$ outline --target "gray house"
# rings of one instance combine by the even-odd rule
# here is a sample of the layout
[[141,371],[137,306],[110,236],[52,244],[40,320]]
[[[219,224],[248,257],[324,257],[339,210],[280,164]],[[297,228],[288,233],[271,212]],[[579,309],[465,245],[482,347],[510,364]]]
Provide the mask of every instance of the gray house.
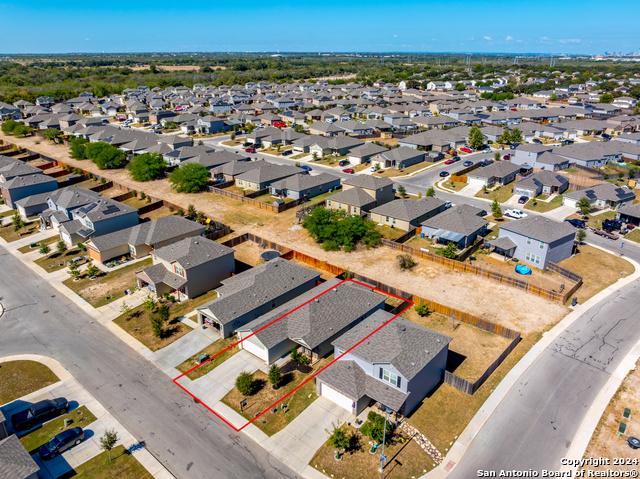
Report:
[[381,168],[403,168],[425,161],[425,153],[411,147],[403,146],[404,147],[394,148],[371,157],[371,161],[372,165],[379,164]]
[[237,329],[239,339],[243,340],[239,345],[240,349],[245,349],[270,364],[285,355],[294,347],[302,346],[302,352],[308,356],[312,361],[316,361],[330,353],[333,349],[331,342],[377,310],[384,308],[385,297],[365,287],[353,282],[342,282],[338,279],[334,278],[306,292],[255,320]]
[[533,198],[541,194],[560,194],[567,190],[569,183],[568,178],[562,175],[546,170],[544,170],[533,174],[515,183],[514,190],[514,195],[526,196]]
[[14,158],[0,155],[0,196],[10,208],[15,209],[15,202],[33,195],[49,192],[57,190],[58,186],[56,179],[44,174],[43,171]]
[[417,227],[424,221],[442,212],[446,209],[445,202],[434,197],[427,197],[416,200],[406,199],[397,199],[372,209],[370,212],[371,218],[374,222],[407,231],[412,227]]
[[468,173],[468,183],[471,185],[482,186],[505,185],[515,180],[517,174],[520,170],[520,166],[507,161],[498,161],[488,166],[480,168]]
[[306,174],[305,170],[292,165],[278,165],[264,161],[261,161],[252,169],[240,174],[235,177],[235,184],[242,188],[256,191],[268,187],[273,183],[284,178],[298,174]]
[[295,200],[304,197],[310,198],[325,193],[341,186],[341,182],[339,177],[326,173],[322,173],[319,175],[297,174],[271,184],[269,188],[271,195],[290,198]]
[[29,454],[16,435],[13,435],[0,440],[0,477],[9,479],[37,479],[40,468],[35,461]]
[[577,203],[581,198],[586,197],[592,206],[598,208],[606,208],[617,209],[632,204],[637,195],[627,187],[620,187],[608,182],[602,184],[568,193],[563,196],[563,205],[577,208]]
[[508,257],[514,257],[540,268],[544,268],[548,260],[557,263],[570,257],[573,253],[576,228],[565,222],[560,223],[540,216],[531,216],[517,221],[512,221],[501,226],[499,236],[496,240],[489,242],[500,253]]
[[167,293],[174,293],[178,295],[178,299],[191,298],[201,295],[219,286],[223,280],[230,277],[235,271],[234,250],[217,242],[201,237],[188,237],[170,245],[158,249],[153,252],[153,265],[135,273],[140,287],[148,286],[158,298]]
[[348,154],[348,159],[350,163],[354,164],[358,164],[370,162],[371,158],[376,155],[387,151],[387,147],[380,146],[372,142],[367,142],[365,144],[352,149]]
[[217,290],[218,298],[202,306],[196,308],[199,324],[208,324],[219,330],[221,337],[228,337],[235,333],[237,329],[316,286],[321,273],[281,258],[276,258],[222,281],[222,286]]
[[[355,415],[359,414],[372,400],[404,415],[409,414],[442,379],[446,365],[449,345],[451,338],[400,317],[394,319],[391,313],[379,310],[334,341],[336,362],[318,374],[316,381],[316,392]],[[371,335],[375,331],[389,321],[389,323]],[[366,341],[358,343],[368,337]]]
[[444,243],[453,242],[457,244],[459,248],[464,248],[472,244],[478,236],[483,235],[486,229],[487,220],[482,217],[485,212],[477,208],[467,205],[460,205],[449,209],[427,220],[422,223],[421,237],[427,237]]

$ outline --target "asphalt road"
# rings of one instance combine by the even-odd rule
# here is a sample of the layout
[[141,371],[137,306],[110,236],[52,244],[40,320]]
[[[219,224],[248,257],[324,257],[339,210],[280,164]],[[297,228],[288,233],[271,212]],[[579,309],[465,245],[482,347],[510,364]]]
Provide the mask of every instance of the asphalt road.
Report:
[[186,479],[237,478],[241,479],[264,478],[278,479],[298,477],[295,473],[242,434],[238,434],[180,390],[166,375],[82,311],[0,245],[0,300],[6,309],[0,320],[0,356],[29,353],[49,356],[59,361],[118,421],[177,477]]
[[618,364],[640,338],[640,312],[637,307],[637,298],[640,293],[640,281],[635,281],[592,307],[558,337],[522,375],[474,439],[463,458],[448,477],[452,479],[478,477],[477,470],[499,471],[504,470],[560,470],[561,462],[592,403]]

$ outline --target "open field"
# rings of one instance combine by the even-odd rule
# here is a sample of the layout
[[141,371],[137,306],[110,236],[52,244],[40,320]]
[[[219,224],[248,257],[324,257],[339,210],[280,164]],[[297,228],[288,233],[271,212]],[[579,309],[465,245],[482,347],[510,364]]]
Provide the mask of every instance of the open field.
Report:
[[58,377],[46,366],[38,362],[32,361],[7,361],[0,364],[0,383],[2,386],[0,389],[0,405],[5,404],[59,381]]

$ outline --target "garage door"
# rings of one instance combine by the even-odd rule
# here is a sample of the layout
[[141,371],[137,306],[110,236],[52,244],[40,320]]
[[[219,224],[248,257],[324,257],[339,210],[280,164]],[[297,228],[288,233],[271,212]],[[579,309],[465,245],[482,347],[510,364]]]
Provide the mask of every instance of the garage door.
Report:
[[579,200],[568,198],[565,196],[563,199],[563,204],[564,206],[573,207],[577,207],[577,201]]
[[352,408],[353,400],[347,397],[338,391],[323,383],[321,385],[321,395],[325,397],[339,406],[343,408],[349,412],[352,412]]
[[468,177],[468,184],[470,185],[482,187],[483,186],[486,184],[486,180],[477,178]]
[[244,349],[268,363],[268,351],[261,345],[257,344],[251,341],[254,340],[255,342],[255,337],[250,337],[240,343]]

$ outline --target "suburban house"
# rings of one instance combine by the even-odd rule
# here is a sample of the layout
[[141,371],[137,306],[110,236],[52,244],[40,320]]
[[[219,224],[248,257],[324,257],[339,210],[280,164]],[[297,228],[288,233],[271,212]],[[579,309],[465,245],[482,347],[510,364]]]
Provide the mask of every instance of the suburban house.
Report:
[[305,170],[292,165],[278,165],[264,161],[254,165],[255,167],[245,172],[240,174],[235,177],[235,185],[244,189],[257,191],[268,187],[274,182],[293,175],[300,174],[306,174]]
[[576,143],[566,146],[554,148],[553,153],[568,159],[570,163],[575,163],[581,166],[592,167],[605,166],[609,161],[618,162],[622,159],[622,154],[612,142],[596,142],[592,141],[583,143]]
[[37,479],[40,468],[32,456],[27,451],[25,447],[16,435],[12,435],[0,440],[0,475],[8,479]]
[[14,203],[19,200],[36,194],[50,192],[58,189],[58,185],[57,180],[43,173],[43,171],[14,158],[0,155],[0,196],[10,208],[15,209]]
[[135,273],[140,287],[146,286],[159,297],[166,293],[177,294],[177,300],[192,298],[205,293],[219,286],[223,280],[230,277],[235,271],[234,250],[217,242],[201,237],[188,237],[177,242],[153,251],[153,265]]
[[548,261],[556,263],[568,258],[573,254],[576,229],[568,223],[555,221],[539,216],[532,216],[501,225],[498,239],[488,242],[491,246],[495,247],[496,251],[508,257],[514,257],[540,268],[545,268]]
[[237,329],[304,293],[317,285],[321,274],[309,268],[280,258],[276,258],[229,278],[222,280],[222,286],[217,289],[218,298],[202,306],[196,308],[198,316],[198,324],[208,324],[217,329],[223,338],[233,335]]
[[408,231],[413,227],[417,227],[424,221],[442,212],[446,209],[445,202],[434,197],[427,197],[416,200],[406,199],[396,199],[370,210],[371,218],[374,222],[403,230]]
[[507,161],[497,161],[490,165],[472,171],[467,174],[469,185],[484,186],[490,187],[496,185],[505,185],[515,180],[517,175],[520,170],[520,166]]
[[353,215],[357,214],[362,215],[366,214],[370,209],[388,202],[394,199],[393,182],[387,177],[377,177],[369,175],[358,175],[343,181],[343,191],[339,192],[327,199],[327,209],[342,209]]
[[297,174],[275,182],[269,186],[271,195],[294,199],[299,199],[304,197],[309,198],[326,193],[341,186],[340,178],[328,173],[322,173],[319,175]]
[[568,193],[563,196],[563,205],[576,208],[579,200],[584,197],[588,198],[590,203],[593,207],[603,209],[607,208],[616,209],[632,204],[637,195],[627,187],[620,187],[608,182],[602,184]]
[[336,126],[331,123],[323,122],[316,122],[309,126],[309,132],[314,135],[327,136],[331,137],[345,134],[345,130]]
[[146,222],[105,235],[95,236],[85,243],[89,256],[96,261],[103,263],[113,258],[124,256],[130,254],[132,258],[141,258],[160,248],[192,236],[200,236],[205,232],[205,227],[180,216],[171,215]]
[[348,154],[351,150],[363,145],[362,141],[356,138],[345,136],[343,137],[332,137],[328,138],[322,137],[316,137],[316,141],[310,144],[309,151],[312,155],[315,154],[320,157],[331,154],[335,154],[340,156]]
[[620,208],[618,212],[617,219],[625,223],[631,224],[635,226],[640,226],[640,203],[636,203],[638,204],[633,204]]
[[316,394],[323,396],[356,416],[372,401],[403,415],[410,413],[443,378],[448,356],[448,346],[452,338],[424,327],[401,317],[394,319],[391,313],[379,310],[334,341],[334,355],[338,360],[316,376]]
[[355,164],[369,163],[372,157],[388,150],[386,147],[380,146],[372,142],[368,142],[350,150],[348,154],[348,159],[350,163]]
[[456,243],[459,248],[465,248],[473,243],[477,237],[483,235],[486,230],[487,220],[482,217],[486,212],[482,210],[468,205],[460,205],[449,209],[427,220],[422,223],[421,237],[433,239],[440,243],[444,243],[451,242]]
[[514,195],[525,196],[533,198],[541,194],[551,195],[552,194],[560,194],[568,189],[569,181],[567,177],[547,170],[543,170],[522,179],[515,183],[514,188]]
[[425,153],[413,148],[405,146],[388,150],[371,157],[371,161],[372,165],[378,164],[382,168],[397,168],[401,169],[425,161]]
[[137,209],[109,198],[100,196],[100,194],[84,188],[71,186],[51,193],[47,199],[47,208],[40,213],[41,222],[46,228],[50,227],[60,232],[62,240],[70,246],[85,241],[92,235],[100,236],[139,224]]
[[234,181],[235,177],[238,175],[246,172],[257,167],[256,162],[253,162],[241,160],[235,160],[214,168],[210,170],[212,178],[217,182],[221,182]]
[[548,145],[543,145],[532,143],[534,144],[526,144],[518,146],[514,154],[511,155],[511,162],[521,166],[529,166],[533,168],[543,168],[537,165],[537,160],[544,154],[552,152],[554,146]]
[[292,348],[302,346],[302,352],[314,362],[327,355],[333,350],[332,341],[366,318],[375,311],[384,308],[385,297],[359,284],[335,278],[321,284],[279,307],[237,329],[240,341],[239,347],[255,355],[269,364],[274,362],[290,352]]

